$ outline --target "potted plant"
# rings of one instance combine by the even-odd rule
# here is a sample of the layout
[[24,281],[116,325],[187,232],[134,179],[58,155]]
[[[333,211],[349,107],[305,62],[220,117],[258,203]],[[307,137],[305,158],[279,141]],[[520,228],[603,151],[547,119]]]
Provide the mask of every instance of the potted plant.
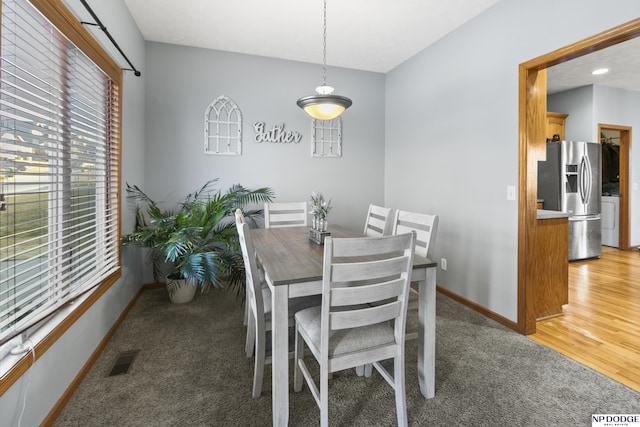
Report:
[[126,245],[135,245],[149,248],[153,267],[154,281],[159,282],[163,263],[169,266],[166,276],[167,288],[171,300],[175,302],[185,302],[193,298],[197,288],[206,293],[211,286],[222,287],[226,284],[240,295],[244,295],[245,276],[244,265],[239,247],[234,216],[235,209],[242,208],[246,219],[255,224],[255,217],[262,214],[262,209],[243,210],[248,205],[272,201],[273,191],[266,187],[252,190],[236,184],[223,193],[219,191],[212,191],[212,186],[218,179],[212,179],[195,192],[188,194],[175,210],[164,210],[137,186],[127,184],[126,189],[129,199],[146,205],[146,209],[136,206],[136,224],[133,232],[122,237],[122,242]]
[[332,208],[331,203],[332,199],[326,200],[322,192],[312,192],[310,202],[310,212],[313,216],[313,223],[312,228],[322,232],[326,231],[328,224],[327,217]]

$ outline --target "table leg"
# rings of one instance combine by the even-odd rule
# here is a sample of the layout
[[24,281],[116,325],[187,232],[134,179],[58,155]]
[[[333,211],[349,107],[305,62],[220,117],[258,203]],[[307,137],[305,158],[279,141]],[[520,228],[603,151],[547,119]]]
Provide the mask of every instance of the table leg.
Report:
[[436,267],[431,267],[426,269],[426,280],[419,280],[419,306],[418,310],[419,322],[418,367],[419,383],[421,392],[425,398],[433,398],[435,395],[435,334],[436,312]]
[[284,285],[278,286],[274,286],[270,285],[272,296],[272,399],[273,426],[285,426],[288,424],[289,408],[289,381],[288,376],[289,372],[288,361],[289,346],[288,337],[288,286]]

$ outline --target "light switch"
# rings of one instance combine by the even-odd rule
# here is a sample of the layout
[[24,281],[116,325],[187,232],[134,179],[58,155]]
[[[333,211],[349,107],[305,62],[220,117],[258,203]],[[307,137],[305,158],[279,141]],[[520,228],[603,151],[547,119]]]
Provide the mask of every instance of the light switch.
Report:
[[638,183],[636,182],[635,181],[632,185],[632,189],[635,191],[636,190],[638,190]]
[[516,200],[516,187],[514,186],[507,186],[507,200],[513,201]]

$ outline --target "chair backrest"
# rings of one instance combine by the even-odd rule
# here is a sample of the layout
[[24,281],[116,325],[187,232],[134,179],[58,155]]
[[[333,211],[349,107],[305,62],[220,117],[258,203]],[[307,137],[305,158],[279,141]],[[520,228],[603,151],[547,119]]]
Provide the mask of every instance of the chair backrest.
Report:
[[433,256],[437,231],[438,225],[438,216],[426,214],[410,212],[409,211],[397,210],[395,214],[393,225],[393,234],[402,234],[412,231],[416,231],[416,237],[415,253],[420,256],[433,260]]
[[[402,235],[388,236],[376,238],[326,238],[324,246],[322,318],[321,323],[321,353],[329,356],[329,339],[333,331],[365,327],[394,319],[394,341],[385,343],[372,343],[377,357],[383,352],[390,352],[390,357],[394,357],[398,345],[404,346],[408,293],[412,267],[415,241],[415,232]],[[332,371],[342,369],[340,360],[332,359]],[[353,362],[353,355],[345,355],[345,366]],[[370,363],[363,359],[363,364]]]
[[239,209],[236,209],[235,214],[236,225],[246,223],[244,215],[241,209],[237,208]]
[[266,202],[264,208],[265,228],[287,227],[302,226],[307,226],[308,222],[308,207],[307,202],[300,202],[280,203]]
[[365,223],[364,235],[368,237],[379,237],[389,235],[391,234],[391,228],[393,217],[392,209],[371,204],[370,204]]
[[235,213],[236,221],[236,226],[238,233],[245,268],[246,278],[246,291],[247,304],[249,304],[250,308],[259,324],[261,319],[264,326],[264,305],[260,280],[255,252],[250,234],[250,229],[248,224],[244,221],[244,217],[241,210],[237,209]]

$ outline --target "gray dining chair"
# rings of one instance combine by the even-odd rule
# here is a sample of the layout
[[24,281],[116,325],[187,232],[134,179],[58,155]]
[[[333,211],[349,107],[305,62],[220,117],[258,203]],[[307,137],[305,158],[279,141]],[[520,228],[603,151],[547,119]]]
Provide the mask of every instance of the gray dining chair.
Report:
[[370,203],[365,222],[364,235],[370,237],[379,237],[391,234],[391,227],[393,219],[393,210],[389,208],[378,206]]
[[[392,230],[392,234],[401,234],[413,231],[416,233],[415,254],[429,259],[433,260],[434,249],[439,219],[437,215],[418,213],[402,210],[397,210],[394,217]],[[410,287],[410,296],[408,310],[413,312],[418,310],[419,293],[414,287]],[[418,331],[412,331],[407,333],[407,339],[414,339],[418,337]]]
[[285,203],[281,202],[266,202],[264,205],[264,210],[265,228],[287,227],[298,226],[308,226],[308,206],[307,202],[289,202]]
[[397,210],[393,221],[392,234],[403,234],[411,231],[415,231],[417,236],[416,241],[415,253],[420,256],[433,260],[433,256],[439,219],[437,215],[410,212],[403,210]]
[[[364,236],[371,237],[380,237],[390,235],[391,231],[394,214],[393,209],[371,204],[370,203],[365,221],[364,232]],[[356,366],[356,375],[361,376],[365,374],[370,377],[372,370],[371,365],[368,365],[365,372],[365,366]]]
[[[236,225],[245,268],[246,280],[246,294],[245,303],[247,311],[247,332],[245,346],[245,353],[248,358],[255,354],[253,386],[252,391],[252,397],[257,398],[261,395],[264,372],[264,366],[271,363],[271,357],[266,354],[266,332],[271,330],[271,292],[264,280],[264,276],[260,273],[250,233],[249,225],[245,222],[241,209],[235,211]],[[289,300],[290,326],[294,325],[293,317],[296,311],[321,304],[321,299],[319,295],[305,297],[293,298]]]
[[[418,213],[402,210],[396,210],[392,224],[392,235],[407,233],[412,231],[416,233],[415,254],[433,260],[433,256],[438,225],[438,216],[434,215]],[[410,285],[409,291],[408,312],[413,313],[417,312],[419,307],[419,291]],[[358,376],[364,376],[369,377],[372,373],[372,367],[370,365],[356,367],[356,372]],[[412,340],[418,338],[419,333],[414,327],[407,331],[405,336],[406,340]]]
[[[247,326],[249,319],[249,310],[250,306],[249,302],[251,297],[251,293],[250,291],[252,278],[250,275],[250,269],[245,267],[245,291],[244,308],[243,325]],[[235,212],[235,216],[236,224],[244,224],[246,221],[242,210],[238,208]],[[266,287],[266,283],[264,279],[264,272],[256,262],[259,278],[262,287]],[[247,349],[248,343],[245,346]],[[251,354],[253,351],[251,349]]]
[[[405,330],[409,284],[412,267],[415,242],[415,232],[406,234],[374,238],[367,237],[353,238],[326,238],[324,251],[322,305],[300,311],[296,315],[294,391],[301,391],[305,379],[320,410],[320,426],[328,426],[328,381],[331,373],[371,363],[394,390],[398,425],[407,426],[407,415],[405,381]],[[304,358],[305,343],[320,366],[320,379],[318,388]],[[379,362],[393,358],[393,375]]]

